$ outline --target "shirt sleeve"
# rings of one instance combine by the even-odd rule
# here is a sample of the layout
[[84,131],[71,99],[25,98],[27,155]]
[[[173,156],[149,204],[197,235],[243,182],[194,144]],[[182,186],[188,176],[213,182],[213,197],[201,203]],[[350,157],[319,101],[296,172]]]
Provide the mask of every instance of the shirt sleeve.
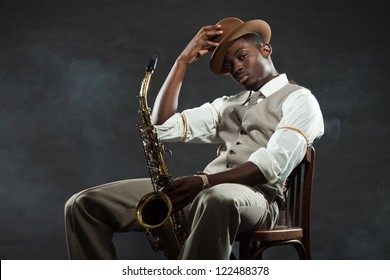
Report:
[[220,141],[217,134],[219,123],[219,113],[222,105],[227,99],[227,97],[223,97],[216,99],[211,103],[206,103],[199,107],[185,110],[181,113],[176,113],[161,125],[155,125],[158,135],[162,141],[169,142],[180,142],[178,141],[194,143],[219,143]]
[[311,145],[315,139],[321,137],[324,132],[324,128],[323,117],[318,102],[308,89],[301,89],[288,96],[282,106],[282,118],[278,125],[274,134],[272,135],[265,148],[261,148],[253,153],[248,160],[257,165],[264,175],[270,184],[280,181],[284,181],[287,177],[303,158],[305,154],[308,145]]

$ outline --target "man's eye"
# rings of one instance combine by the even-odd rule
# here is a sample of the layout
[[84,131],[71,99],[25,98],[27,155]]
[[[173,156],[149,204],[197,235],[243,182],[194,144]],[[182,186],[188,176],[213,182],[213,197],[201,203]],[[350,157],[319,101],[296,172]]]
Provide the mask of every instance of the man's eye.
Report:
[[244,55],[241,55],[237,58],[240,60],[246,59],[244,58],[248,55],[246,54],[242,54]]

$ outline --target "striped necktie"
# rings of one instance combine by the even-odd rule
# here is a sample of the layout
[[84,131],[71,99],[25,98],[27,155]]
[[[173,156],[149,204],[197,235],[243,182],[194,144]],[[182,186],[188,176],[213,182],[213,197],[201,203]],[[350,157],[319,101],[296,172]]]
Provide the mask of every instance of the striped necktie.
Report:
[[260,91],[254,92],[256,91],[252,91],[250,95],[244,103],[239,105],[234,106],[233,109],[236,113],[237,116],[240,121],[241,122],[248,109],[257,104],[257,102],[260,96],[262,96],[261,92]]

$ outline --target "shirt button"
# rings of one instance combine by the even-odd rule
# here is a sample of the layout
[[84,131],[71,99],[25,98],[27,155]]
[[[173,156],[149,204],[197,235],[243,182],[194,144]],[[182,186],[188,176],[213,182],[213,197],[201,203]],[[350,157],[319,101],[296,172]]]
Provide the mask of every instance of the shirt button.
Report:
[[242,143],[238,141],[237,140],[236,145],[241,145]]
[[245,135],[246,134],[245,131],[242,130],[241,129],[239,133],[242,135]]
[[231,154],[235,154],[235,151],[231,150],[229,150],[230,155]]
[[226,168],[232,168],[232,166],[230,164],[226,164]]

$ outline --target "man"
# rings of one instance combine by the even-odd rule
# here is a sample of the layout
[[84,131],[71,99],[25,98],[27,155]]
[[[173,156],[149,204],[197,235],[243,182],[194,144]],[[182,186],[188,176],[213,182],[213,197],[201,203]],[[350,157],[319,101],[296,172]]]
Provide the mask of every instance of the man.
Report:
[[[179,259],[228,259],[236,234],[257,228],[272,228],[277,222],[280,206],[284,204],[283,187],[285,179],[304,156],[308,145],[323,134],[323,119],[318,103],[309,90],[289,82],[285,74],[279,75],[271,59],[272,49],[270,45],[271,30],[268,24],[261,20],[242,21],[236,18],[226,18],[216,24],[203,27],[180,54],[170,72],[157,97],[152,116],[162,140],[173,141],[212,143],[222,143],[223,147],[218,157],[206,166],[203,176],[194,175],[177,178],[163,190],[170,196],[175,209],[188,208],[189,236],[180,255]],[[113,232],[143,230],[134,217],[134,207],[141,197],[152,190],[149,179],[133,179],[108,184],[89,189],[74,195],[67,203],[65,209],[67,236],[70,259],[104,259],[117,258],[112,241]],[[188,65],[211,52],[210,69],[217,74],[228,74],[246,90],[234,96],[224,96],[202,106],[177,113],[178,98]]]

